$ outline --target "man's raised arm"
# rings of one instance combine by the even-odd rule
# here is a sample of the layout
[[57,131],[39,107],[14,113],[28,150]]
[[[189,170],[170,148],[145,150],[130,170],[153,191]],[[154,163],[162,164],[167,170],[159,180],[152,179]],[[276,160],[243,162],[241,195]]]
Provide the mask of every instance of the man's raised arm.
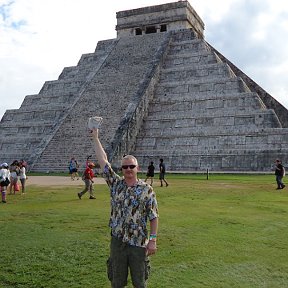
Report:
[[103,170],[105,166],[108,161],[106,152],[104,150],[100,141],[98,137],[98,134],[99,130],[94,128],[92,131],[92,134],[94,142],[94,146],[96,155],[96,159],[97,159],[100,166],[102,170]]

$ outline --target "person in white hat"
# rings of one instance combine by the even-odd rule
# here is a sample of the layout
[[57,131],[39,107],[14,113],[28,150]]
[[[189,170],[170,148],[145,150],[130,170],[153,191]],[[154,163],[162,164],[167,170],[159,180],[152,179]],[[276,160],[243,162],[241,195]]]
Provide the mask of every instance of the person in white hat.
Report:
[[0,186],[2,199],[2,203],[6,203],[6,195],[7,187],[9,186],[10,182],[10,176],[9,165],[6,163],[2,163],[0,168]]

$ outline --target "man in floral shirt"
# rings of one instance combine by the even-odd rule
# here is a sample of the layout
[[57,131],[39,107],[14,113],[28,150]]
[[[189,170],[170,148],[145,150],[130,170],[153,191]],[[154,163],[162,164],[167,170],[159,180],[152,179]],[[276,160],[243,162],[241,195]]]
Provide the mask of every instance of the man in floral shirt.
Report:
[[[131,155],[126,155],[122,160],[122,169],[123,177],[121,177],[113,171],[98,137],[98,129],[93,129],[92,133],[95,145],[96,157],[103,172],[104,177],[110,189],[111,205],[111,214],[109,224],[111,231],[110,256],[107,262],[108,270],[108,277],[111,282],[113,288],[121,288],[127,286],[128,269],[129,267],[133,286],[139,288],[146,287],[146,281],[148,277],[150,269],[149,260],[148,256],[156,253],[157,249],[156,245],[158,224],[158,208],[155,194],[151,186],[145,182],[137,178],[138,164],[137,159]],[[150,234],[148,234],[147,221],[150,225]]]

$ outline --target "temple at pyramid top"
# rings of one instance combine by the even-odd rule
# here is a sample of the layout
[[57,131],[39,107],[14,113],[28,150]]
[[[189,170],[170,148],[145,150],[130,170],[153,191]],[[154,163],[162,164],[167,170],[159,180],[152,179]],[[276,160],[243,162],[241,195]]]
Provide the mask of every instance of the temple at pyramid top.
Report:
[[116,14],[117,22],[116,31],[117,29],[117,37],[130,36],[164,32],[185,29],[191,29],[197,34],[198,38],[203,38],[204,27],[204,23],[189,3],[188,1],[179,1],[171,3],[129,10],[117,12]]

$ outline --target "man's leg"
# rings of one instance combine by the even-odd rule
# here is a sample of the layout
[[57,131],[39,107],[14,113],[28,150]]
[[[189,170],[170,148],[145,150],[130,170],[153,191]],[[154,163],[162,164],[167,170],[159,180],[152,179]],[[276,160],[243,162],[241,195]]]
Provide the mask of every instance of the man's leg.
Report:
[[283,180],[283,177],[281,176],[280,175],[279,180],[281,189],[283,189],[285,186],[282,180]]
[[125,244],[120,240],[114,237],[111,238],[110,249],[110,257],[108,260],[108,277],[111,282],[112,288],[123,288],[127,285],[128,269],[127,245],[128,244]]
[[135,288],[145,288],[146,286],[146,280],[147,280],[150,273],[150,264],[149,259],[146,255],[146,251],[145,248],[139,247],[129,246],[129,265],[132,282],[132,283]]
[[277,185],[277,189],[281,189],[282,185],[281,184],[281,180],[279,175],[277,175],[276,178]]
[[6,203],[6,187],[4,186],[5,187],[1,187],[1,191],[2,201],[4,203]]
[[85,186],[84,190],[78,193],[78,196],[80,200],[82,196],[88,191],[90,182],[89,179],[85,179],[84,183],[85,181]]
[[89,190],[90,198],[88,199],[96,199],[93,192],[93,185],[92,181],[89,180]]

